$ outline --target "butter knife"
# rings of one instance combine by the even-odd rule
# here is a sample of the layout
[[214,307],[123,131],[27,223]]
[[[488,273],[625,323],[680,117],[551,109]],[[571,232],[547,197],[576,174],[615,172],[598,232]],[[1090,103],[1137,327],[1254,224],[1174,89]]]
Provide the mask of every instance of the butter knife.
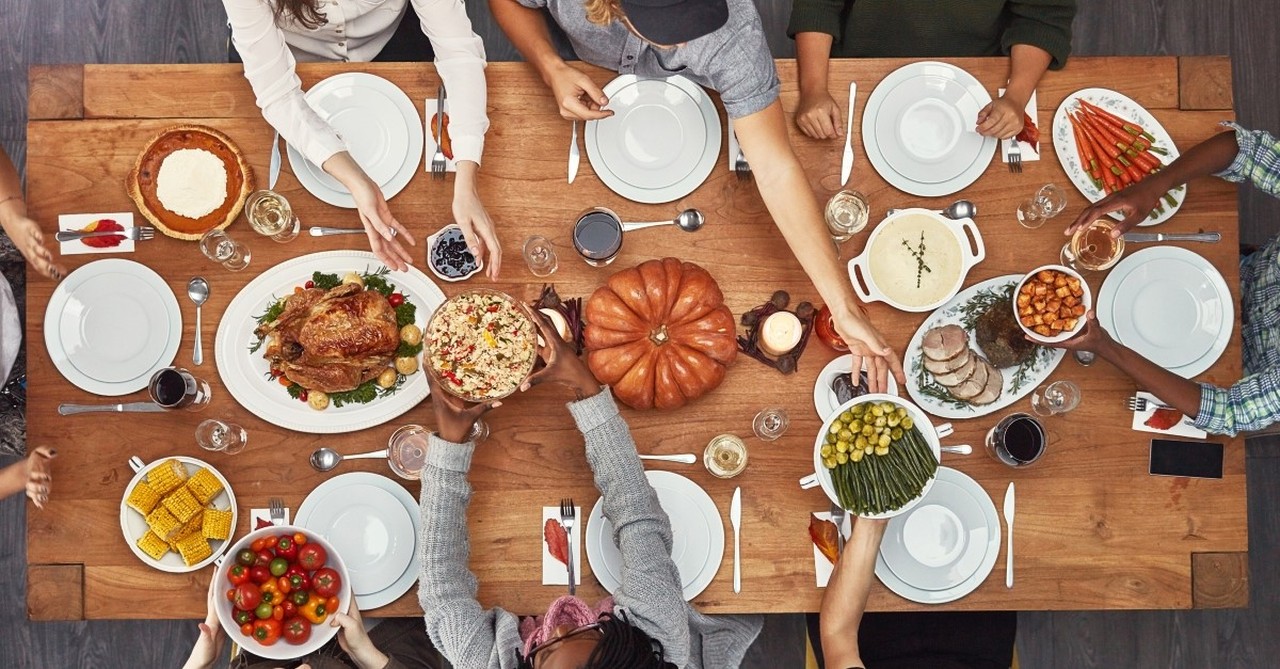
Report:
[[840,182],[842,187],[847,183],[850,177],[854,162],[854,151],[852,145],[852,128],[854,116],[854,107],[856,92],[856,82],[851,82],[849,90],[849,99],[846,138],[842,160],[841,173],[841,180]]
[[1152,233],[1130,232],[1123,235],[1124,242],[1156,242],[1177,241],[1218,242],[1222,239],[1220,232],[1194,233]]
[[361,234],[365,233],[364,227],[358,228],[341,228],[318,226],[312,226],[308,228],[308,235],[317,237],[346,234]]
[[1011,482],[1008,488],[1004,499],[1003,512],[1007,527],[1008,536],[1006,560],[1006,588],[1013,588],[1013,542],[1014,526],[1015,504],[1015,489],[1014,482]]
[[127,403],[96,405],[88,405],[63,403],[58,406],[58,414],[63,415],[72,415],[84,413],[99,412],[127,413],[134,412],[163,412],[167,410],[153,402],[133,402]]
[[269,166],[267,190],[274,190],[278,179],[281,167],[281,158],[279,146],[279,134],[277,131],[273,137]]
[[575,119],[572,123],[571,145],[569,150],[568,165],[568,183],[572,184],[576,177],[580,161],[580,157],[578,145],[578,133],[577,122]]
[[740,593],[741,587],[740,576],[740,543],[739,539],[741,523],[741,487],[736,488],[732,498],[730,512],[730,520],[732,528],[734,532],[734,564],[733,585],[735,593]]

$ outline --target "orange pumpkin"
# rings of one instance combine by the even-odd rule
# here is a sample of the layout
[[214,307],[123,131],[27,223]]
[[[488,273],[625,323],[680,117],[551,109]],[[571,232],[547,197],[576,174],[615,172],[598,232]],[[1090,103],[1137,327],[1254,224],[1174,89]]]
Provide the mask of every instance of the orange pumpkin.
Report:
[[735,318],[723,302],[723,294],[709,273],[697,265],[672,258],[647,261],[635,267],[617,272],[587,300],[584,312],[585,328],[584,336],[588,366],[600,382],[611,385],[616,398],[634,409],[676,409],[712,390],[724,380],[726,366],[737,357]]

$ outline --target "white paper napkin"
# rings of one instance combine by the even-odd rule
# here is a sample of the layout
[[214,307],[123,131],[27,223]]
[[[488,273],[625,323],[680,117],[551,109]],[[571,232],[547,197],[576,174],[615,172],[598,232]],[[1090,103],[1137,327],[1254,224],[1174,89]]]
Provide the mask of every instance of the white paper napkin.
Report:
[[[816,582],[816,587],[825,588],[834,570],[834,566],[810,539],[814,558]],[[852,525],[851,513],[846,513],[841,531],[847,541],[851,535]],[[818,512],[812,515],[823,521],[831,521],[831,512]]]
[[290,524],[291,518],[291,511],[287,506],[284,510],[284,520],[279,523],[272,522],[269,508],[250,508],[250,531],[256,530],[266,526],[275,525],[286,525]]
[[[1033,144],[1019,141],[1022,162],[1040,161],[1039,143]],[[1026,113],[1035,122],[1037,127],[1041,132],[1041,138],[1044,138],[1044,128],[1040,124],[1037,112],[1037,93],[1034,89],[1025,108]],[[1013,138],[1001,141],[1001,154],[1005,163],[1009,162],[1009,152],[1012,146]],[[1005,89],[1001,88],[997,93],[1003,97]]]
[[[431,173],[431,162],[437,147],[437,143],[432,133],[432,127],[437,108],[437,99],[433,97],[425,100],[424,104],[425,116],[424,127],[425,131],[424,142],[425,159],[424,164],[424,172]],[[451,158],[446,157],[446,172],[456,172],[456,165]],[[450,106],[447,97],[444,102],[444,111],[447,116],[450,112]]]
[[[95,221],[106,219],[113,220],[127,231],[134,226],[133,214],[128,212],[119,213],[91,214],[77,214],[59,215],[58,231],[79,231]],[[87,245],[82,239],[59,243],[60,255],[122,253],[133,252],[135,248],[135,242],[127,237],[117,245],[99,248]]]
[[1132,429],[1159,434],[1182,436],[1200,439],[1207,438],[1208,434],[1204,431],[1194,426],[1193,420],[1184,415],[1178,424],[1167,430],[1160,430],[1144,424],[1155,412],[1157,407],[1151,404],[1167,404],[1152,394],[1144,391],[1137,391],[1136,396],[1148,400],[1148,408],[1142,412],[1134,412],[1133,416]]
[[[542,510],[542,522],[538,525],[539,541],[542,547],[542,585],[568,585],[568,575],[566,565],[558,560],[550,554],[544,537],[543,530],[548,519],[560,520],[560,508],[556,506],[544,506]],[[576,507],[576,521],[570,537],[571,557],[574,565],[575,585],[580,585],[582,581],[581,556],[583,550],[581,536],[585,519],[582,514],[582,507]]]

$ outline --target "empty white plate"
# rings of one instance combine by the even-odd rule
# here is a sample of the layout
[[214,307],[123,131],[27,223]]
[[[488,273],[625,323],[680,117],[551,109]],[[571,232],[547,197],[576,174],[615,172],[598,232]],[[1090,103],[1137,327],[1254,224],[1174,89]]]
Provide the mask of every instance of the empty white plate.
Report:
[[172,362],[182,339],[182,317],[176,297],[162,278],[152,270],[134,261],[113,258],[92,262],[75,270],[55,288],[45,313],[44,331],[46,347],[55,366],[69,382],[88,392],[108,396],[125,395],[145,388],[152,374]]
[[[654,470],[645,472],[650,484],[654,488],[661,506],[668,516],[672,527],[672,558],[680,575],[685,599],[692,600],[710,584],[718,571],[724,552],[724,529],[716,504],[705,491],[690,479],[671,472]],[[589,563],[593,573],[602,586],[612,594],[622,582],[623,558],[613,539],[613,525],[604,515],[602,498],[595,504],[588,519],[584,539]]]

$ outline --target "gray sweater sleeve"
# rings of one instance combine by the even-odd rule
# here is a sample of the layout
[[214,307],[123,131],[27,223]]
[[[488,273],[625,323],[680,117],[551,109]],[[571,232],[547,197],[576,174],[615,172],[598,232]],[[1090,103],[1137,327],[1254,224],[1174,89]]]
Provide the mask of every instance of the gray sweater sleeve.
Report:
[[617,607],[624,612],[628,621],[662,644],[666,661],[685,667],[690,654],[690,626],[688,606],[684,600],[679,573],[670,556],[672,540],[670,523],[645,475],[627,424],[620,414],[608,388],[595,396],[570,404],[569,409],[586,440],[586,455],[603,499],[604,511],[614,528],[614,540],[622,555],[624,566],[621,585],[614,596]]

